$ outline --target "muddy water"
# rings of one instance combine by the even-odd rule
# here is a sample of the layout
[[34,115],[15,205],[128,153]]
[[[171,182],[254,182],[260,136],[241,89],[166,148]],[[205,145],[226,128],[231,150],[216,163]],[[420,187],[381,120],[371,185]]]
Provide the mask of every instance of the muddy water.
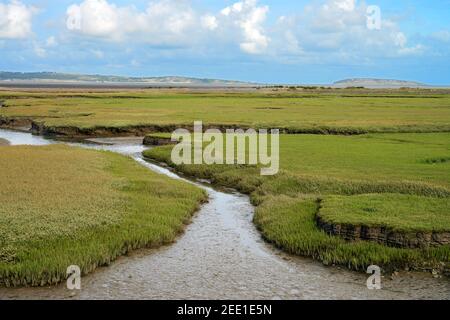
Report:
[[[435,279],[430,274],[412,273],[403,273],[391,279],[386,277],[382,279],[383,290],[370,291],[366,287],[366,275],[337,268],[326,267],[310,259],[290,256],[279,251],[264,242],[252,223],[254,209],[249,202],[248,197],[240,194],[220,192],[202,184],[188,181],[194,183],[208,192],[211,201],[202,207],[184,234],[172,245],[156,250],[138,250],[129,256],[123,257],[107,268],[101,268],[82,279],[82,290],[75,294],[67,290],[64,285],[48,288],[0,289],[0,299],[195,299],[450,299],[450,281],[446,279]],[[130,156],[149,169],[176,179],[182,179],[167,169],[148,163],[141,158],[141,151],[145,148],[136,141],[124,139],[105,140],[109,145],[99,146],[84,144],[85,147],[109,150]],[[0,137],[9,140],[13,145],[22,144],[46,144],[52,142],[27,134],[0,130]]]

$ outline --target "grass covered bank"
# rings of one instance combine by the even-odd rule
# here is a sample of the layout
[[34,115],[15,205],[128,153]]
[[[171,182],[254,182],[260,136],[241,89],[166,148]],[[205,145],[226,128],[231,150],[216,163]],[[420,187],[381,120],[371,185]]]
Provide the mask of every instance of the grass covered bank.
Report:
[[10,145],[9,144],[9,142],[7,140],[0,138],[0,146]]
[[120,155],[59,145],[41,147],[0,147],[0,244],[0,286],[41,286],[59,283],[65,279],[67,266],[79,265],[85,275],[100,266],[107,265],[116,258],[134,249],[145,247],[157,247],[174,241],[206,196],[202,191],[188,184],[168,179],[140,166],[132,160]]
[[225,127],[280,128],[290,133],[341,134],[355,134],[373,132],[450,132],[450,92],[446,90],[377,90],[332,89],[326,90],[266,91],[262,90],[251,92],[212,91],[207,92],[175,90],[122,91],[90,93],[86,92],[24,92],[0,91],[0,100],[5,100],[6,107],[0,108],[0,122],[9,123],[13,120],[30,119],[35,122],[35,129],[41,134],[88,135],[140,134],[161,131],[171,132],[181,126],[192,127],[194,121],[202,120],[205,127]]
[[[347,209],[335,213],[344,221],[349,221],[349,217],[361,223],[366,223],[368,217],[361,218],[359,210],[351,210],[348,204],[368,209],[366,197],[376,196],[378,202],[369,201],[375,208],[370,208],[371,222],[389,223],[394,227],[402,227],[403,219],[408,219],[408,230],[430,231],[437,226],[423,217],[437,218],[440,231],[450,231],[450,163],[445,161],[434,162],[429,159],[442,159],[450,156],[448,145],[450,133],[435,134],[375,134],[349,137],[339,136],[282,135],[280,142],[281,171],[277,176],[261,178],[259,169],[254,167],[234,166],[174,165],[170,160],[172,146],[165,146],[147,150],[144,155],[153,160],[167,163],[186,174],[211,180],[214,184],[235,188],[250,195],[257,208],[254,221],[266,239],[290,253],[313,257],[328,265],[343,265],[355,270],[365,270],[371,264],[379,265],[386,271],[405,268],[418,269],[437,269],[443,271],[450,266],[450,245],[416,249],[392,247],[368,241],[349,242],[339,237],[329,235],[317,226],[316,219],[323,206],[338,196],[345,201],[337,203]],[[386,205],[399,211],[402,217],[391,216],[389,221],[384,221],[383,214],[387,214]]]

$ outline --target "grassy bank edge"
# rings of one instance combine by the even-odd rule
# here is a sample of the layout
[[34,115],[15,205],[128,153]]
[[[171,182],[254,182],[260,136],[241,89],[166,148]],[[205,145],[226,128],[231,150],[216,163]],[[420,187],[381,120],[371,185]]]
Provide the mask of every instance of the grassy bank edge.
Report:
[[404,186],[400,183],[385,182],[378,185],[376,183],[367,185],[335,180],[314,181],[307,178],[297,183],[287,172],[281,172],[279,177],[260,177],[258,168],[235,166],[231,166],[174,165],[170,159],[171,146],[162,146],[144,151],[144,157],[150,161],[163,163],[188,176],[210,180],[212,184],[221,187],[230,187],[249,195],[256,208],[254,223],[266,241],[291,254],[311,257],[327,265],[340,265],[356,271],[365,271],[369,265],[376,264],[383,268],[383,272],[391,272],[397,270],[416,270],[425,271],[436,270],[450,276],[450,246],[425,249],[404,249],[388,247],[378,244],[364,241],[352,243],[337,237],[331,236],[318,229],[315,221],[323,198],[329,190],[333,188],[330,183],[343,183],[337,186],[335,194],[352,195],[382,192],[423,195],[440,198],[446,198],[450,196],[448,189],[417,183]]
[[[34,134],[46,136],[62,136],[70,138],[89,137],[110,137],[127,135],[134,136],[138,135],[141,136],[165,133],[169,134],[178,129],[182,128],[193,131],[193,123],[175,123],[169,124],[137,123],[130,125],[94,125],[90,126],[82,125],[78,126],[70,125],[49,125],[43,120],[38,117],[30,117],[8,116],[0,115],[0,128],[7,128],[5,129],[29,127]],[[212,129],[224,130],[232,128],[246,130],[250,128],[255,129],[279,129],[281,134],[301,134],[324,135],[345,135],[343,136],[383,133],[445,133],[450,132],[450,125],[409,125],[387,126],[329,126],[321,125],[313,126],[309,125],[305,126],[262,126],[239,123],[204,123],[203,125],[205,130]]]

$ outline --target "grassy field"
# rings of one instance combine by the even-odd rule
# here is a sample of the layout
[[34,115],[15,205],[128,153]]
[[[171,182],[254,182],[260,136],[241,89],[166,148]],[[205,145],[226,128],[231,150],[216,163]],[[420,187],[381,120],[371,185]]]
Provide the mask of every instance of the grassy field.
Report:
[[31,285],[35,286],[55,284],[65,279],[67,266],[79,265],[85,275],[99,266],[107,265],[117,257],[137,248],[146,247],[156,247],[172,242],[182,230],[206,195],[195,187],[151,172],[126,157],[111,153],[86,150],[62,145],[40,147],[0,147],[0,243],[0,285],[8,286]]
[[280,159],[281,167],[287,171],[315,176],[321,176],[359,180],[396,180],[417,181],[450,187],[450,161],[441,161],[450,157],[450,132],[440,134],[374,134],[357,136],[295,135],[285,135],[281,141]]
[[[372,134],[353,136],[312,135],[280,135],[280,165],[281,171],[276,180],[280,181],[289,176],[295,177],[299,180],[322,182],[329,185],[330,189],[336,188],[340,182],[343,186],[347,180],[354,182],[354,186],[366,184],[385,185],[387,189],[391,183],[395,187],[397,181],[405,186],[415,185],[432,190],[450,189],[450,161],[440,160],[450,157],[450,133],[405,134]],[[182,166],[184,170],[188,171],[192,170],[196,175],[207,176],[213,173],[220,179],[222,174],[227,171],[230,176],[235,167],[218,165],[206,166]],[[147,150],[146,155],[165,162],[170,155],[173,145]],[[249,177],[260,171],[256,169],[247,167],[242,169],[240,174],[248,173]],[[290,191],[295,193],[305,191],[300,189],[302,186],[290,185],[283,193]],[[282,186],[278,186],[268,177],[267,181],[274,185],[269,189],[280,194]],[[252,183],[257,185],[261,183],[261,177],[255,177],[245,185],[250,188]],[[336,183],[336,187],[329,184],[332,180]]]
[[394,231],[407,233],[420,232],[444,232],[450,230],[450,200],[447,198],[435,198],[412,195],[390,194],[364,194],[366,195],[348,196],[331,196],[322,201],[321,205],[320,214],[321,218],[334,224],[339,224],[362,225],[370,227],[385,227]]
[[[324,212],[332,221],[372,224],[386,224],[399,230],[450,231],[449,217],[450,185],[450,92],[443,90],[365,90],[360,89],[326,90],[289,90],[265,89],[251,92],[159,90],[89,92],[85,91],[34,91],[26,92],[0,91],[0,101],[4,101],[0,111],[0,123],[12,124],[9,120],[29,119],[46,128],[57,128],[53,132],[64,132],[75,135],[78,130],[87,129],[87,134],[119,133],[117,129],[143,126],[143,133],[162,132],[162,137],[178,126],[191,126],[195,120],[203,120],[204,126],[227,127],[282,128],[289,134],[281,136],[280,151],[281,171],[277,176],[261,177],[259,168],[246,166],[184,165],[175,168],[189,175],[209,179],[217,185],[232,187],[251,195],[252,202],[257,206],[255,222],[265,238],[288,252],[313,257],[327,264],[337,264],[361,271],[371,264],[381,265],[385,270],[408,268],[450,269],[450,246],[420,249],[400,249],[365,241],[352,243],[335,236],[328,235],[317,227],[315,218]],[[145,151],[145,157],[173,165],[170,161],[171,145]],[[184,199],[194,206],[201,197],[200,193],[185,193],[171,195]],[[126,177],[135,173],[122,170],[121,174]],[[145,191],[158,194],[160,188]],[[97,166],[85,164],[88,171]],[[375,214],[368,216],[363,214],[368,210]],[[161,185],[169,184],[165,179],[160,180]]]
[[52,92],[18,92],[4,91],[0,92],[0,100],[4,100],[5,107],[0,109],[0,117],[19,118],[31,118],[48,127],[72,127],[81,128],[147,126],[156,125],[164,128],[173,125],[192,125],[195,120],[202,120],[205,125],[238,126],[260,128],[275,127],[282,128],[294,133],[340,133],[381,132],[429,132],[450,131],[450,93],[446,91],[430,91],[410,92],[402,90],[374,91],[370,94],[349,90],[336,90],[324,93],[298,92],[243,92],[239,93],[221,92],[183,92],[150,90],[141,92],[106,92],[102,93]]
[[[265,238],[285,250],[295,254],[311,256],[327,264],[341,264],[357,270],[364,270],[369,264],[377,264],[388,270],[404,268],[439,268],[450,263],[450,246],[420,250],[392,248],[369,242],[349,243],[337,237],[327,235],[316,226],[315,219],[323,205],[326,213],[340,221],[349,221],[369,224],[376,222],[403,230],[438,231],[450,231],[450,162],[433,159],[445,159],[450,156],[450,133],[433,133],[429,134],[374,134],[354,136],[282,135],[280,141],[281,172],[275,177],[261,177],[259,168],[240,166],[222,166],[186,165],[176,166],[170,161],[171,145],[148,150],[143,154],[151,159],[168,163],[186,174],[209,179],[217,185],[233,187],[251,195],[253,203],[258,206],[255,218],[255,222]],[[363,218],[359,209],[368,207],[381,215]]]

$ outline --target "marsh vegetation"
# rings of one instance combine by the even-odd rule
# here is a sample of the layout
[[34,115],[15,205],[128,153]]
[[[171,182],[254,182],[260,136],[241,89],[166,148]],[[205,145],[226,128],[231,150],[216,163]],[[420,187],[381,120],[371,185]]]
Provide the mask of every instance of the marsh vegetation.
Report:
[[61,145],[41,146],[43,147],[21,146],[0,147],[0,244],[0,286],[42,286],[59,283],[66,278],[66,270],[69,265],[79,265],[84,275],[101,266],[108,265],[118,257],[138,248],[147,247],[156,247],[173,242],[183,229],[206,196],[203,191],[187,184],[169,179],[146,169],[127,157],[109,152],[95,151]]
[[[163,162],[190,176],[211,180],[215,185],[234,188],[249,195],[257,208],[254,221],[265,239],[288,252],[317,259],[328,265],[342,265],[355,270],[363,270],[372,263],[382,266],[386,271],[403,268],[448,271],[450,259],[450,245],[432,246],[418,249],[393,247],[370,241],[351,241],[327,233],[317,225],[319,215],[334,223],[382,227],[411,232],[449,232],[450,174],[450,94],[444,90],[364,90],[360,89],[276,91],[272,90],[252,92],[189,92],[161,90],[114,92],[0,92],[0,98],[8,106],[0,109],[0,124],[7,126],[33,124],[36,133],[62,134],[69,137],[150,134],[149,139],[167,140],[170,131],[179,127],[190,127],[195,120],[203,120],[205,127],[227,128],[231,127],[280,128],[287,134],[281,135],[280,150],[281,172],[274,177],[261,177],[258,166],[192,165],[175,166],[170,159],[172,146],[157,147],[143,153],[149,160]],[[197,188],[153,174],[123,156],[60,146],[40,147],[1,147],[0,194],[3,206],[0,212],[1,243],[0,272],[5,285],[44,285],[64,279],[65,269],[74,256],[85,272],[110,263],[114,258],[135,248],[159,245],[173,241],[205,196]],[[25,155],[37,160],[32,162],[25,160]]]
[[332,222],[358,226],[377,226],[391,230],[421,233],[450,231],[450,164],[445,162],[432,165],[424,159],[449,156],[450,133],[435,133],[430,134],[375,134],[352,136],[281,135],[280,146],[281,172],[275,177],[260,177],[258,168],[246,166],[200,165],[174,165],[171,161],[171,146],[164,146],[145,151],[144,155],[153,160],[167,163],[183,173],[210,180],[217,185],[235,188],[250,195],[257,209],[254,221],[266,239],[289,252],[313,257],[327,264],[343,265],[356,270],[365,270],[369,264],[377,264],[388,270],[408,268],[415,269],[438,269],[442,271],[448,268],[450,249],[448,245],[415,249],[396,248],[366,241],[350,242],[327,233],[318,227],[316,219],[321,214]]
[[125,133],[133,128],[143,128],[149,130],[170,132],[181,126],[192,126],[193,121],[202,120],[205,126],[214,127],[225,127],[280,128],[289,133],[344,134],[353,134],[373,132],[433,132],[450,131],[450,93],[444,90],[414,90],[410,91],[394,90],[365,91],[344,89],[340,90],[301,92],[278,91],[256,92],[193,92],[152,90],[137,92],[22,92],[6,91],[0,92],[0,99],[4,99],[8,107],[0,109],[0,118],[31,119],[39,126],[40,133],[76,133],[88,135],[107,134],[109,129],[109,134]]

